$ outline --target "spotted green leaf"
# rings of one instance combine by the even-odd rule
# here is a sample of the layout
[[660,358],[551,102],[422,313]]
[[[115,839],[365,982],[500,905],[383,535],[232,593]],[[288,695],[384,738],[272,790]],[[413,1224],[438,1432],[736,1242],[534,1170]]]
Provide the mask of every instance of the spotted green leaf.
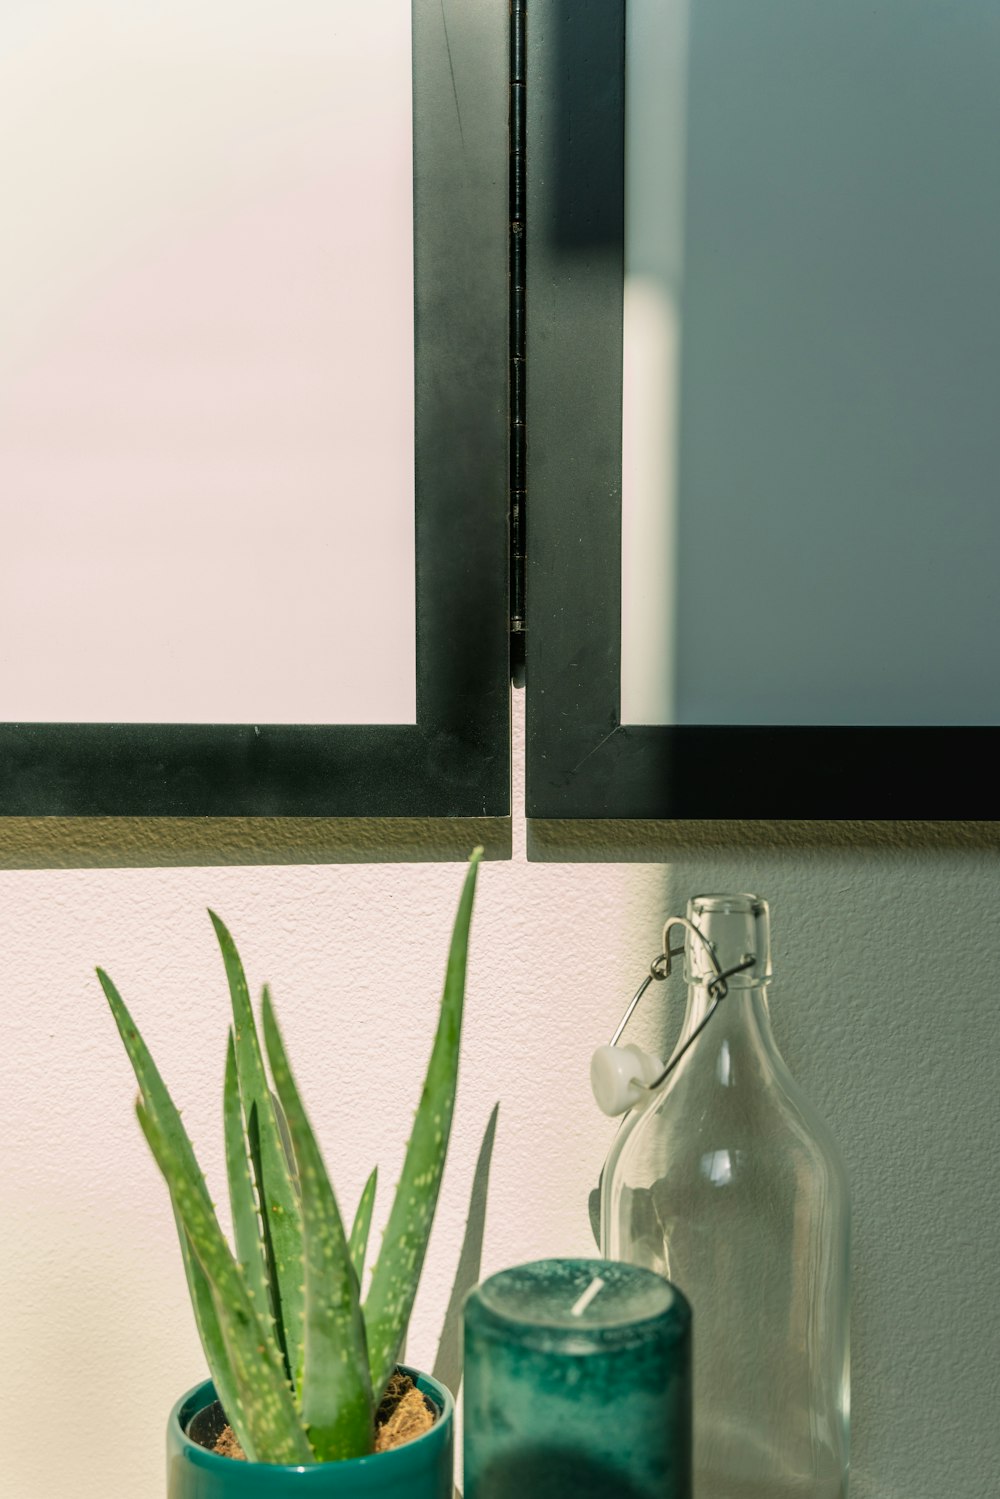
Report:
[[238,1083],[260,1213],[272,1313],[289,1376],[300,1387],[303,1331],[302,1272],[302,1233],[299,1197],[290,1172],[265,1071],[243,966],[231,935],[219,917],[209,911],[225,965],[232,1006]]
[[357,1283],[339,1210],[320,1152],[296,1087],[266,987],[262,1007],[264,1037],[274,1083],[288,1123],[301,1189],[304,1266],[304,1358],[300,1397],[301,1417],[317,1460],[349,1458],[370,1452],[373,1439],[374,1407]]
[[453,1116],[463,1010],[469,934],[478,867],[483,849],[476,849],[470,860],[453,929],[435,1040],[403,1167],[364,1308],[373,1391],[377,1402],[395,1365],[409,1319],[423,1263],[438,1196]]

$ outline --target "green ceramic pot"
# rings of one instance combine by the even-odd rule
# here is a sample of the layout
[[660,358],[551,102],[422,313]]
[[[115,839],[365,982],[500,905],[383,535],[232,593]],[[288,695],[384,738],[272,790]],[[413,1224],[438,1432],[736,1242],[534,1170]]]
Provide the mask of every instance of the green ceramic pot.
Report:
[[220,1456],[191,1439],[187,1433],[192,1421],[215,1403],[215,1389],[207,1380],[184,1395],[171,1412],[167,1434],[167,1499],[453,1499],[454,1401],[445,1387],[428,1376],[408,1368],[402,1368],[437,1408],[440,1416],[428,1433],[392,1451],[360,1458],[306,1466],[243,1462]]

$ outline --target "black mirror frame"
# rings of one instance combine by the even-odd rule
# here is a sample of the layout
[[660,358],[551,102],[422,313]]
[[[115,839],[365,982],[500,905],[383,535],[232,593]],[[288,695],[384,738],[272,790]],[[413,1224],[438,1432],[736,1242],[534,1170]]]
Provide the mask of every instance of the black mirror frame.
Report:
[[623,724],[620,719],[622,314],[624,269],[625,0],[533,0],[528,9],[527,395],[529,524],[526,815],[535,819],[991,820],[1000,817],[995,769],[1000,757],[1000,727],[650,726]]
[[[508,368],[507,201],[508,15],[502,0],[413,0],[414,127],[416,608],[417,712],[415,725],[0,724],[0,817],[506,817],[510,809],[508,598]],[[321,642],[321,655],[352,650],[351,639]]]

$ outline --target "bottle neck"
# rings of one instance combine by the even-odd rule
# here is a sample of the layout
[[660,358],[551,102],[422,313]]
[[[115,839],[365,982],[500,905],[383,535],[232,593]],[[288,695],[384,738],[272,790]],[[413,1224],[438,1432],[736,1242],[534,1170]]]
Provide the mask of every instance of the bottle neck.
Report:
[[[783,1065],[771,1029],[766,984],[738,987],[731,984],[727,992],[693,1046],[691,1056],[699,1056],[703,1062],[712,1059],[728,1076],[719,1075],[722,1082],[735,1081],[735,1071],[740,1063],[761,1066]],[[678,1046],[684,1045],[704,1021],[715,1004],[715,997],[707,986],[693,985],[688,988],[687,1007]]]
[[[688,1002],[679,1046],[687,1042],[713,1009],[713,1015],[691,1048],[692,1066],[700,1071],[704,1063],[714,1066],[720,1081],[754,1072],[774,1072],[776,1066],[783,1066],[771,1033],[766,990],[771,972],[768,902],[753,894],[697,896],[688,903],[684,952]],[[729,974],[723,996],[716,1009],[715,976]]]

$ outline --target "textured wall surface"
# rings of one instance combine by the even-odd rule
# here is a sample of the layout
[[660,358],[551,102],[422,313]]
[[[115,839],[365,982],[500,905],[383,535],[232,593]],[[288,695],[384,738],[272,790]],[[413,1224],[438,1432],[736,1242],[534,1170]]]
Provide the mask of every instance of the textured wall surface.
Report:
[[[658,945],[661,921],[700,889],[754,889],[771,900],[774,929],[773,1027],[790,1064],[825,1113],[846,1152],[854,1190],[854,1499],[986,1499],[1000,1470],[1000,1303],[995,1293],[1000,1137],[995,1000],[1000,959],[997,850],[974,828],[940,837],[851,837],[815,826],[779,839],[751,826],[718,833],[585,829],[557,863],[526,863],[523,826],[514,825],[514,861],[483,866],[473,933],[464,1058],[451,1156],[408,1349],[412,1362],[432,1363],[464,1227],[473,1168],[492,1106],[500,1100],[483,1258],[483,1273],[535,1256],[592,1251],[585,1203],[614,1128],[592,1106],[587,1079],[590,1049],[607,1037]],[[381,1164],[385,1212],[427,1055],[461,869],[453,865],[355,863],[342,866],[12,870],[0,874],[4,996],[0,1012],[0,1280],[4,1293],[0,1398],[4,1499],[155,1499],[162,1494],[162,1429],[170,1403],[202,1374],[167,1197],[132,1117],[132,1076],[92,970],[107,967],[141,1023],[219,1194],[223,1177],[219,1099],[227,1012],[225,981],[204,907],[216,908],[237,936],[253,988],[271,982],[294,1062],[346,1212],[351,1212],[370,1163]],[[661,1045],[678,1022],[683,992],[671,985],[637,1027],[636,1038]]]

